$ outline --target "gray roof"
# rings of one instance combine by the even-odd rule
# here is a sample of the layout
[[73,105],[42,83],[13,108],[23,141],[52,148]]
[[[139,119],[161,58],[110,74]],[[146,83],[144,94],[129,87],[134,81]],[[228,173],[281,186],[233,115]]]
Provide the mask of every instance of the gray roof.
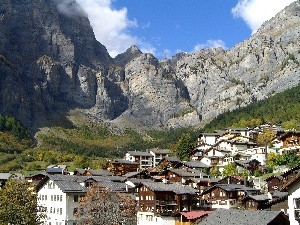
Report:
[[182,177],[194,177],[196,174],[186,170],[187,169],[169,169],[169,171],[174,173]]
[[246,191],[259,191],[259,189],[251,188],[253,187],[248,187],[243,185],[237,184],[217,184],[208,188],[204,191],[203,191],[202,195],[206,194],[211,191],[211,190],[216,188],[220,188],[226,191],[237,191],[239,190],[248,192]]
[[245,198],[249,198],[254,200],[258,202],[267,201],[272,200],[266,195],[249,195]]
[[125,176],[123,177],[129,178],[137,175],[141,173],[139,172],[128,172],[122,176]]
[[199,223],[197,224],[200,225],[213,225],[220,224],[241,225],[266,225],[273,221],[277,216],[281,215],[286,218],[285,222],[282,221],[282,224],[289,224],[288,219],[282,212],[278,211],[273,211],[251,210],[244,210],[224,209],[218,209],[212,213],[208,215],[208,217]]
[[113,161],[111,161],[112,164],[119,163],[124,164],[128,164],[139,165],[139,163],[130,161],[128,160],[121,159],[117,159]]
[[169,183],[167,184],[159,182],[143,182],[141,183],[150,189],[150,190],[158,192],[168,191],[169,192],[173,192],[176,194],[192,194],[192,195],[196,194],[196,190],[189,186],[182,186],[181,184],[175,183]]
[[178,163],[182,161],[180,160],[176,157],[164,157],[161,161],[165,159],[166,160],[170,161],[171,162],[177,162]]
[[0,173],[0,180],[7,180],[13,175],[11,173]]
[[212,166],[210,166],[205,164],[199,161],[186,161],[188,162],[183,162],[183,164],[191,168],[208,168]]
[[89,173],[94,176],[113,176],[113,173],[107,170],[93,170],[92,169],[88,170]]
[[64,168],[57,167],[53,168],[52,167],[48,168],[47,166],[46,171],[48,173],[62,173],[64,170]]
[[169,154],[170,152],[170,150],[168,149],[163,149],[155,148],[153,149],[149,149],[149,151],[152,151],[154,153],[165,154]]
[[128,151],[129,154],[133,156],[147,156],[152,157],[152,154],[148,152],[138,151]]
[[77,193],[79,192],[86,193],[88,189],[86,187],[82,186],[77,182],[73,181],[54,181],[57,186],[64,192],[73,193],[73,192]]

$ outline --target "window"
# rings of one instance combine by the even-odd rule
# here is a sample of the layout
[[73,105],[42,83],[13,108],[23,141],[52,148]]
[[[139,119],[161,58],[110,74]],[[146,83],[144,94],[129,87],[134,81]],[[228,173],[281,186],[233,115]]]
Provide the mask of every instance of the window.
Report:
[[62,201],[62,195],[60,195],[60,201]]
[[76,209],[75,207],[73,210],[73,215],[75,215],[78,211],[77,207]]
[[54,195],[54,201],[56,201],[56,195]]
[[294,201],[294,210],[295,220],[300,220],[300,198],[295,198]]
[[149,221],[153,221],[153,216],[151,215],[146,215],[146,220]]
[[52,207],[50,207],[50,213],[52,213]]
[[47,202],[47,195],[45,195],[45,199]]
[[74,195],[74,202],[78,202],[78,195]]
[[187,200],[187,195],[182,195],[182,200]]
[[62,215],[62,208],[60,208],[60,215]]
[[51,195],[51,201],[53,201],[53,195]]

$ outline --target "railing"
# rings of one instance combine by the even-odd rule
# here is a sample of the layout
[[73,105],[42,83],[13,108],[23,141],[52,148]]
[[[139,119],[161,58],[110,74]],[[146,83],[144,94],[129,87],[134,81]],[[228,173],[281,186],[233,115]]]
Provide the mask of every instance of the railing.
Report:
[[177,201],[172,200],[174,201],[170,200],[172,201],[164,201],[156,200],[156,205],[162,205],[160,206],[165,205],[178,205],[177,202]]

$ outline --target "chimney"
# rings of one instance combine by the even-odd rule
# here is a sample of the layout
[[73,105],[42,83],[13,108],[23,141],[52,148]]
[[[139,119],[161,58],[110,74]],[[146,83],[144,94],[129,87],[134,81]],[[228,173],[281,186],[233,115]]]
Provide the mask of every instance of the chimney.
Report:
[[248,187],[248,177],[246,175],[244,178],[244,186]]

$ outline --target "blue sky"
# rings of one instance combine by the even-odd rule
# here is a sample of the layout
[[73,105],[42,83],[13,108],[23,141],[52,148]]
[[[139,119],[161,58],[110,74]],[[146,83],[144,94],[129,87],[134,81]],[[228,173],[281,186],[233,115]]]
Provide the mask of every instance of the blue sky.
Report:
[[114,57],[118,54],[123,52],[132,45],[137,45],[142,52],[149,52],[155,55],[159,59],[165,57],[169,58],[179,52],[186,52],[190,53],[204,48],[217,47],[222,47],[226,49],[231,49],[234,45],[247,39],[259,28],[264,21],[268,20],[278,12],[295,0],[76,0],[88,15],[96,37],[99,42],[106,46],[111,56]]

